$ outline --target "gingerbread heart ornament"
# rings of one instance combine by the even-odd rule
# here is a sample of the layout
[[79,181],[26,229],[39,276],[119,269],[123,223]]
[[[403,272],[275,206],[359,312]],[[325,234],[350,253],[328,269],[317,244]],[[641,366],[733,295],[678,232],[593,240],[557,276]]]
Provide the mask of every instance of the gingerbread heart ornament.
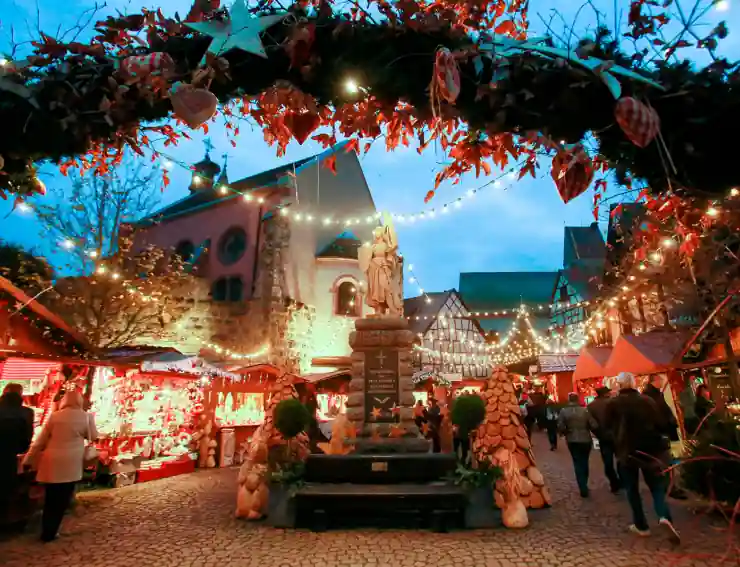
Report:
[[197,128],[211,118],[216,112],[218,101],[216,96],[206,89],[200,88],[196,88],[191,85],[185,84],[177,84],[172,90],[170,97],[175,115],[182,120],[192,128]]
[[305,112],[301,113],[289,113],[286,117],[285,123],[291,131],[299,144],[303,144],[313,131],[317,130],[321,120],[318,114],[310,112]]
[[658,114],[654,109],[631,97],[623,97],[617,103],[615,109],[615,117],[617,122],[628,138],[637,146],[641,148],[647,147],[657,135],[660,129],[660,120]]

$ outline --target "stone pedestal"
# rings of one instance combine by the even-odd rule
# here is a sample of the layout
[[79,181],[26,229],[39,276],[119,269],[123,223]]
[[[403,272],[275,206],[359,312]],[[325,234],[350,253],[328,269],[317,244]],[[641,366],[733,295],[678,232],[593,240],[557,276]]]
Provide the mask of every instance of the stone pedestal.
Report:
[[388,452],[427,452],[430,443],[422,437],[414,421],[414,411],[412,355],[413,332],[409,331],[407,321],[400,317],[375,317],[356,320],[355,331],[350,334],[352,373],[347,404],[347,417],[357,432],[356,451],[361,452],[383,453]]

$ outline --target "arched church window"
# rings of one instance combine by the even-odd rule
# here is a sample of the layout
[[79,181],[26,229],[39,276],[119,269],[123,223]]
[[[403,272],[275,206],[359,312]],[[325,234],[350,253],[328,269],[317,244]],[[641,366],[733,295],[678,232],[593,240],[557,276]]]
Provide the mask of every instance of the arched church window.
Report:
[[337,287],[336,296],[336,314],[338,315],[355,317],[359,316],[360,306],[358,300],[357,284],[352,281],[344,281]]
[[189,240],[184,240],[179,242],[175,248],[175,254],[179,256],[184,263],[188,263],[192,260],[195,250],[194,244]]
[[218,244],[218,258],[223,265],[231,265],[237,262],[245,253],[247,245],[247,235],[243,228],[236,226],[227,230],[221,237]]

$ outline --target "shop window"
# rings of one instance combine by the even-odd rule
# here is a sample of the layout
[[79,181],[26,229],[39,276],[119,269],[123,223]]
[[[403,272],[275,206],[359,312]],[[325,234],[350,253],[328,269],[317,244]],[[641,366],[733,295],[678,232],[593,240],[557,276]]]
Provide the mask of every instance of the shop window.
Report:
[[243,287],[244,288],[242,279],[238,276],[232,276],[230,277],[224,277],[217,280],[213,283],[211,293],[213,301],[224,302],[238,302],[244,299]]
[[357,284],[352,281],[344,281],[338,287],[336,293],[336,314],[341,315],[354,317],[358,316],[360,306],[358,302]]
[[247,242],[246,232],[240,227],[232,227],[225,232],[221,237],[218,244],[218,257],[220,262],[224,265],[231,265],[237,262],[244,254],[246,250]]
[[194,244],[188,240],[182,240],[175,248],[175,254],[177,254],[184,263],[188,263],[192,260],[195,250]]

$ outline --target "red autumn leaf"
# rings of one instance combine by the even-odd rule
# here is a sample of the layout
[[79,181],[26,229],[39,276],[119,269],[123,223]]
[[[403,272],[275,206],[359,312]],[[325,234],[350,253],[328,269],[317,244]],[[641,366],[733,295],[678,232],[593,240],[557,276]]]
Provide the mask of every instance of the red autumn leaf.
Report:
[[429,190],[426,195],[424,199],[424,202],[425,204],[429,202],[435,195],[435,191],[433,190]]
[[515,23],[511,20],[507,20],[495,27],[494,33],[497,34],[504,35],[509,34],[513,34],[516,30]]
[[329,156],[323,161],[324,168],[325,167],[331,171],[335,176],[337,172],[336,167],[336,156],[337,155],[333,154]]
[[359,155],[360,151],[359,144],[359,139],[355,138],[353,138],[348,141],[344,151],[348,153],[352,151]]

